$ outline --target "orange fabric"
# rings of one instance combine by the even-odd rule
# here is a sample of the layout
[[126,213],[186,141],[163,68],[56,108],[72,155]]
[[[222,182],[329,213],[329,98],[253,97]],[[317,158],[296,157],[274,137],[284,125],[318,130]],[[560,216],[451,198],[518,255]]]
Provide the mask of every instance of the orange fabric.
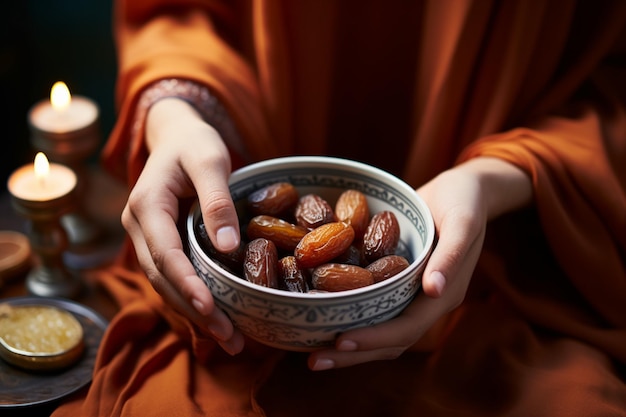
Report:
[[134,263],[130,246],[116,265],[100,272],[102,282],[121,306],[102,344],[91,387],[60,407],[54,416],[105,415],[316,416],[320,415],[459,416],[626,416],[626,133],[624,57],[625,2],[493,0],[425,0],[401,7],[395,2],[148,0],[120,0],[116,5],[116,35],[120,50],[119,120],[103,154],[106,166],[134,183],[143,165],[142,126],[133,127],[135,106],[142,90],[159,78],[179,77],[206,85],[224,102],[248,147],[249,161],[287,154],[335,154],[362,160],[394,172],[416,187],[458,162],[480,155],[500,157],[526,170],[533,180],[535,207],[497,219],[489,225],[486,243],[465,303],[443,323],[432,351],[409,351],[397,360],[317,373],[306,370],[306,355],[257,349],[232,358],[162,302]]

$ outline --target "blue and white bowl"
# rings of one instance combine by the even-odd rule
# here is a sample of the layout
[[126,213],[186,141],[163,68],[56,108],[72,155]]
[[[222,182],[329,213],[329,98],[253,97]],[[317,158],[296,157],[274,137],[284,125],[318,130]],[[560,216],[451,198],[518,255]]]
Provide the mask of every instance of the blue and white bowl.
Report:
[[251,283],[227,271],[207,255],[200,246],[197,235],[202,216],[196,204],[188,216],[187,227],[191,260],[198,274],[210,289],[217,305],[225,311],[236,326],[246,335],[269,346],[292,351],[309,351],[332,346],[338,334],[356,328],[377,324],[397,316],[412,300],[420,288],[422,274],[434,243],[435,231],[433,219],[427,206],[412,187],[391,174],[371,166],[353,161],[330,157],[298,156],[272,159],[250,165],[233,172],[230,179],[230,189],[235,204],[242,208],[249,193],[269,184],[281,181],[291,182],[301,194],[314,193],[324,198],[333,206],[339,195],[346,189],[356,189],[366,194],[371,214],[385,210],[394,212],[399,222],[401,231],[400,253],[409,259],[411,265],[396,276],[369,286],[347,291],[323,293],[298,293],[268,288]]

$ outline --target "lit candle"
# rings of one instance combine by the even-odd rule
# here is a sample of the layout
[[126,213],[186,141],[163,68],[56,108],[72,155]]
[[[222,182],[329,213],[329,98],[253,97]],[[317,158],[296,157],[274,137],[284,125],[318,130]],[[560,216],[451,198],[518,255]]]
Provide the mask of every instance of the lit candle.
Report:
[[34,163],[26,165],[16,170],[9,178],[7,186],[10,193],[16,198],[24,201],[39,202],[44,202],[54,200],[68,195],[76,186],[77,182],[77,178],[74,172],[69,168],[63,165],[55,163],[49,163],[45,155],[41,152],[36,155]]
[[93,125],[98,121],[99,115],[99,110],[95,102],[85,97],[79,96],[72,97],[66,84],[62,82],[58,82],[53,85],[50,95],[50,100],[43,100],[36,104],[31,110],[29,114],[29,120],[33,127],[41,131],[57,134],[63,134],[84,129]]
[[90,172],[87,160],[100,147],[101,138],[99,122],[99,109],[95,102],[85,97],[72,95],[65,83],[59,81],[52,86],[49,100],[44,99],[34,105],[28,115],[29,126],[31,134],[30,138],[33,149],[46,153],[51,161],[62,164],[72,170],[78,178],[78,182],[73,193],[73,204],[71,210],[63,216],[62,222],[68,233],[72,248],[81,253],[85,253],[85,246],[94,243],[98,238],[100,233],[99,226],[91,220],[85,205],[86,198],[83,198],[89,187]]
[[26,277],[26,286],[29,292],[38,296],[73,297],[79,293],[81,283],[78,276],[69,272],[65,266],[63,255],[68,246],[67,233],[60,221],[61,217],[72,208],[78,177],[72,169],[64,165],[49,162],[44,153],[38,153],[34,162],[17,169],[8,179],[7,187],[12,197],[13,206],[17,212],[29,220],[28,234],[30,245],[39,261]]

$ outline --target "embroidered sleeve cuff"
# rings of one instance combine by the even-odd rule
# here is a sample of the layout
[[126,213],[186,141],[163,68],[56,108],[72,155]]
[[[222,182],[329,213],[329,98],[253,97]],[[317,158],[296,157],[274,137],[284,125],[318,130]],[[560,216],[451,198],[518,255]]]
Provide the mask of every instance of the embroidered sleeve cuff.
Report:
[[147,113],[151,106],[160,99],[174,97],[182,99],[190,103],[200,113],[204,120],[216,129],[220,134],[227,145],[239,155],[246,155],[243,143],[232,120],[218,98],[206,87],[193,81],[178,79],[162,79],[149,86],[142,94],[137,105],[133,127],[133,140],[143,139],[136,136],[143,134],[146,121]]

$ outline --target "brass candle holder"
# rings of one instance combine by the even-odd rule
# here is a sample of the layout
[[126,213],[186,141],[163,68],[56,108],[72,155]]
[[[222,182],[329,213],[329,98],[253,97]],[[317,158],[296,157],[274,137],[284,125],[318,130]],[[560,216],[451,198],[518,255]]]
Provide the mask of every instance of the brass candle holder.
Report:
[[[43,100],[35,105],[29,112],[28,118],[31,135],[31,144],[35,150],[45,152],[52,161],[60,163],[69,167],[77,174],[78,180],[75,193],[76,204],[72,211],[63,215],[61,221],[67,232],[71,250],[82,251],[89,251],[101,236],[102,232],[101,226],[92,218],[85,204],[85,192],[89,186],[89,171],[86,163],[89,157],[95,153],[101,141],[99,121],[99,109],[96,103],[89,99],[81,96],[71,97],[65,84],[59,82],[53,86],[50,100]],[[64,101],[59,105],[54,103]]]
[[75,173],[71,169],[59,164],[50,164],[43,178],[35,173],[33,164],[24,166],[13,173],[8,182],[8,189],[11,194],[13,207],[19,214],[29,220],[27,233],[31,247],[37,261],[26,276],[26,287],[31,294],[40,296],[74,298],[79,294],[82,285],[78,276],[68,271],[63,260],[63,254],[68,246],[68,235],[60,221],[61,217],[72,210],[74,206],[74,193],[77,181]]

